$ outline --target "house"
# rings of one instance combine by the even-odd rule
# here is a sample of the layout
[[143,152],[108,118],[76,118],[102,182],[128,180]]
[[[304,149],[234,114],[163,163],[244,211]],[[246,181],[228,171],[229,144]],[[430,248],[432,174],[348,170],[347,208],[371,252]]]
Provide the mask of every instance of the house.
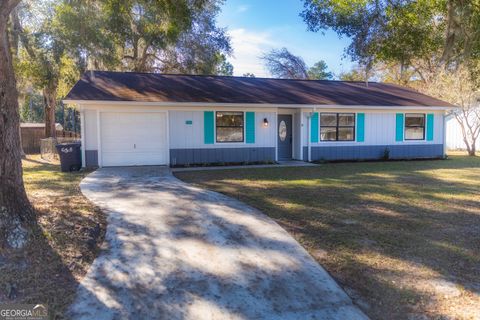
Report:
[[445,154],[445,112],[455,106],[404,87],[381,83],[272,79],[262,78],[89,71],[75,84],[65,99],[65,103],[75,104],[81,113],[83,166],[176,165],[219,163],[239,163],[290,160],[294,159],[303,161],[377,159],[387,155],[391,158],[442,158]]
[[[447,150],[466,150],[467,148],[465,143],[461,125],[456,118],[454,114],[450,114],[446,116],[446,146]],[[476,119],[476,115],[472,113],[469,118],[470,124],[478,123],[479,120]],[[480,136],[476,143],[476,150],[480,150]],[[470,139],[470,134],[466,136]],[[480,115],[480,108],[478,110],[478,111]]]

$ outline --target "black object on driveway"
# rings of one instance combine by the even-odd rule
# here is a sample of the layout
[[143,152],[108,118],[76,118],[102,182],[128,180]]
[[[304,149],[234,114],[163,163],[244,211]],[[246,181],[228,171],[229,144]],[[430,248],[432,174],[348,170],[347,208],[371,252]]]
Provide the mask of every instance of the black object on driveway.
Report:
[[61,167],[61,172],[67,172],[76,171],[80,170],[82,165],[81,156],[81,144],[77,142],[78,143],[63,143],[56,145],[57,150],[60,157]]

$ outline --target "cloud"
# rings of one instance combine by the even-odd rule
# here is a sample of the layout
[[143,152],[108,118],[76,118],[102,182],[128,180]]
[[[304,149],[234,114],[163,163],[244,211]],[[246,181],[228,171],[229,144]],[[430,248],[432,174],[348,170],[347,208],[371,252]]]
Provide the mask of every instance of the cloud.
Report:
[[239,5],[236,10],[237,13],[241,13],[246,12],[249,8],[249,6],[247,5]]
[[263,77],[270,76],[263,66],[263,62],[260,58],[260,56],[274,48],[279,47],[279,43],[274,40],[271,33],[267,32],[256,32],[240,28],[231,30],[228,32],[230,37],[233,50],[233,56],[229,60],[234,66],[234,75],[242,75],[247,72],[252,73],[259,77]]

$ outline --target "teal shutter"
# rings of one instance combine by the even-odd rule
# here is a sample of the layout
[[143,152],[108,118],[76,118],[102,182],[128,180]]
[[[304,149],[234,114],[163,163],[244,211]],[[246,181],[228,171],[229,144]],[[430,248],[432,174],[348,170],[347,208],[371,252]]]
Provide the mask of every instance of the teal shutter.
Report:
[[317,143],[319,140],[319,114],[316,112],[312,114],[311,121],[311,142],[313,143]]
[[365,114],[363,113],[358,113],[357,116],[357,142],[364,142],[364,138],[365,124]]
[[401,142],[399,141],[403,141],[404,129],[404,117],[403,113],[397,113],[396,116],[396,141]]
[[427,114],[427,124],[426,122],[427,128],[427,141],[433,141],[434,135],[434,114]]
[[246,143],[255,143],[255,112],[246,112],[246,124],[245,122]]
[[214,112],[212,111],[204,111],[204,143],[207,144],[214,144],[214,116]]

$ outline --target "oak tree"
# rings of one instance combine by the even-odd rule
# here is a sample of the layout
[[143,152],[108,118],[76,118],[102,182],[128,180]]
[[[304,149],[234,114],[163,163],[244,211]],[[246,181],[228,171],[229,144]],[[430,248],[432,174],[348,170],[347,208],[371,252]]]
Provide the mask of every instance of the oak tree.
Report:
[[22,248],[27,242],[32,229],[36,221],[35,216],[26,194],[23,182],[22,172],[19,127],[19,116],[18,97],[7,26],[10,14],[21,0],[2,0],[0,4],[0,247],[7,248]]

